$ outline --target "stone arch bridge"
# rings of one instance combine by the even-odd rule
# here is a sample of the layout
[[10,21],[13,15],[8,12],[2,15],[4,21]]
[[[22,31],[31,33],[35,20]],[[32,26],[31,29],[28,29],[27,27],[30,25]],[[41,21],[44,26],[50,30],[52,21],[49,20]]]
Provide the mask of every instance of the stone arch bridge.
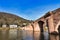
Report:
[[29,27],[32,31],[32,29],[35,31],[39,31],[43,32],[45,30],[43,30],[46,26],[48,28],[48,32],[51,33],[57,32],[58,34],[58,28],[60,28],[60,9],[56,9],[56,10],[46,13],[45,15],[31,23],[30,23]]

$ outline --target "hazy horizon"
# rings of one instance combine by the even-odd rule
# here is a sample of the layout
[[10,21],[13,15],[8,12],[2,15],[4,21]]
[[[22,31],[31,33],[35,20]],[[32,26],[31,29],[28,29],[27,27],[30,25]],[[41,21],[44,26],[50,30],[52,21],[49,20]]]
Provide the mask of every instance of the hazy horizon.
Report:
[[0,12],[5,12],[17,15],[23,18],[30,20],[35,20],[39,18],[49,11],[56,10],[54,9],[60,8],[60,0],[0,0]]

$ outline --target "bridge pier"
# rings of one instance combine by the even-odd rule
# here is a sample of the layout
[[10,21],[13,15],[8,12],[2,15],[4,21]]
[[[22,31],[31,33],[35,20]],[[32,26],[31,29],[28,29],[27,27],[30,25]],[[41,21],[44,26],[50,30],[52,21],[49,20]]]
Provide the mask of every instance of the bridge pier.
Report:
[[34,31],[40,31],[40,28],[37,22],[36,22],[32,25],[34,25]]

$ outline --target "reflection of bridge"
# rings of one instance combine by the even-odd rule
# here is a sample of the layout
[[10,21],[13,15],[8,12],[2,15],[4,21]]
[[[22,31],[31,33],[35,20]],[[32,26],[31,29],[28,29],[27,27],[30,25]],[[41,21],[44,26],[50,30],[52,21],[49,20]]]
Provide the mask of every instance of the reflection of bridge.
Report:
[[31,24],[34,26],[32,26],[34,29],[34,31],[39,31],[43,32],[45,30],[43,30],[46,26],[48,29],[49,33],[59,32],[58,31],[58,26],[60,29],[59,24],[60,26],[60,11],[57,10],[60,10],[60,9],[58,9],[54,12],[52,11],[47,13],[47,14],[40,18],[36,20]]

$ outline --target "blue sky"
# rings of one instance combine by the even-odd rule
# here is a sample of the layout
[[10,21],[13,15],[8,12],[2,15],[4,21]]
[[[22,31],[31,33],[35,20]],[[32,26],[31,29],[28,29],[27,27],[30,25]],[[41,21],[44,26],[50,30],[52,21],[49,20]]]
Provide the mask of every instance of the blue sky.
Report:
[[14,14],[29,20],[35,20],[39,18],[49,11],[56,10],[54,9],[60,8],[60,0],[0,0],[0,12],[6,12]]

